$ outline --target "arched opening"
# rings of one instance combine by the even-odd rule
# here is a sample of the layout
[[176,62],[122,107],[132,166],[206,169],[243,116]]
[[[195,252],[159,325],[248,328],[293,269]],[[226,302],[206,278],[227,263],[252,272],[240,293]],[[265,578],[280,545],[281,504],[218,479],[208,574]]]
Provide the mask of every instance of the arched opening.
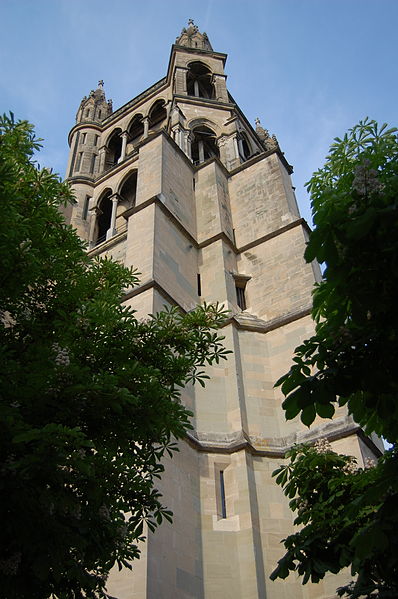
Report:
[[201,97],[210,99],[214,97],[214,87],[211,80],[212,78],[212,74],[209,68],[200,62],[194,62],[189,65],[189,69],[187,73],[187,93],[191,96]]
[[124,181],[120,189],[120,202],[122,206],[126,209],[133,207],[135,205],[137,188],[137,170],[133,170]]
[[133,117],[128,129],[130,143],[136,144],[140,141],[143,134],[144,130],[143,118],[141,114],[138,114]]
[[108,140],[107,146],[106,165],[106,169],[110,168],[117,164],[119,159],[121,155],[122,149],[121,128],[117,128],[112,134]]
[[243,160],[248,160],[252,154],[251,148],[247,137],[245,133],[241,132],[238,140],[239,150],[240,155]]
[[165,100],[159,100],[154,103],[149,113],[149,128],[151,129],[156,128],[160,128],[160,124],[165,120],[167,116],[167,112],[165,106]]
[[198,126],[192,132],[193,134],[193,138],[191,146],[191,156],[194,164],[199,164],[211,157],[215,156],[219,157],[219,152],[216,141],[216,135],[212,130],[205,126]]
[[98,202],[98,211],[96,231],[96,235],[95,244],[97,245],[101,243],[106,240],[107,233],[110,228],[111,224],[112,206],[112,202],[110,198],[112,194],[111,190],[108,190]]

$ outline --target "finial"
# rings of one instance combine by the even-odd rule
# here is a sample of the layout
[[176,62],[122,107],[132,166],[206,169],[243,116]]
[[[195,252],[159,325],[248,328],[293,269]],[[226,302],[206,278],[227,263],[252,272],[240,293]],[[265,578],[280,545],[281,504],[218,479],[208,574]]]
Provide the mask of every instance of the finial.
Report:
[[194,20],[193,19],[189,19],[188,22],[188,29],[192,28],[194,32],[198,32],[198,27],[194,24]]
[[257,126],[261,126],[261,123],[259,117],[256,117],[255,120],[255,125]]
[[101,88],[102,89],[104,85],[104,81],[102,79],[98,81],[98,88]]

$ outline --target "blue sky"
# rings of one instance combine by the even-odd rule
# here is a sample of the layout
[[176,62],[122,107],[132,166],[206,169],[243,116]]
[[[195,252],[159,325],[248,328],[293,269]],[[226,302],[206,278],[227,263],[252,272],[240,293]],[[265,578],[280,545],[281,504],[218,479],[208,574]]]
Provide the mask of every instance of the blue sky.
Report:
[[35,124],[38,135],[46,140],[38,161],[43,165],[51,166],[62,175],[65,171],[68,153],[67,135],[74,122],[75,114],[81,99],[103,78],[107,95],[116,109],[166,74],[171,45],[189,18],[193,18],[201,31],[206,31],[215,50],[229,53],[226,69],[229,90],[251,122],[259,116],[264,127],[275,133],[288,160],[294,167],[293,181],[303,216],[310,221],[309,201],[304,185],[313,171],[321,166],[332,139],[366,116],[397,126],[397,46],[398,0],[201,0],[146,0],[0,0],[1,27],[0,46],[1,75],[0,84],[0,111],[12,110],[18,118],[26,118]]

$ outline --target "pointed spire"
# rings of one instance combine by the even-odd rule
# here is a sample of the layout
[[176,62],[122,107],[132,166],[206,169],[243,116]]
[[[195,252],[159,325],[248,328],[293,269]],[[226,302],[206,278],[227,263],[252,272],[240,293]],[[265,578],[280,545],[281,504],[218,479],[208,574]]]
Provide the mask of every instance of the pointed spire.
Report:
[[194,23],[193,19],[189,19],[187,28],[184,27],[181,32],[180,36],[176,38],[176,44],[182,46],[200,49],[200,50],[213,51],[213,49],[211,45],[207,35],[205,32],[201,33],[198,27]]
[[76,120],[77,122],[90,121],[95,121],[99,122],[101,121],[112,113],[112,101],[106,99],[104,88],[104,82],[102,79],[98,81],[98,86],[96,90],[91,90],[88,97],[84,96],[77,113]]
[[261,126],[260,118],[256,117],[255,121],[256,129],[255,129],[258,136],[262,142],[263,145],[266,150],[276,149],[279,148],[279,144],[275,135],[270,136],[269,131]]

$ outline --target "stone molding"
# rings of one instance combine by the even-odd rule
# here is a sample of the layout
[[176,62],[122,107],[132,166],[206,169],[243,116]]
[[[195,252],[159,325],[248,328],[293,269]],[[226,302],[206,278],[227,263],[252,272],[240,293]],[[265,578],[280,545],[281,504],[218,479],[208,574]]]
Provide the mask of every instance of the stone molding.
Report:
[[221,232],[201,242],[197,241],[186,228],[164,203],[160,193],[123,213],[125,217],[130,216],[156,203],[162,211],[186,237],[189,242],[197,249],[199,250],[220,240],[228,244],[235,253],[239,254],[278,236],[289,230],[301,225],[305,228],[308,233],[312,231],[304,219],[300,218],[286,225],[241,247],[237,247],[233,241],[227,236],[225,232]]
[[[245,330],[265,334],[271,331],[307,316],[311,313],[311,306],[305,309],[266,321],[248,313],[237,313],[230,318],[225,320],[221,328],[231,325],[240,330]],[[188,311],[176,300],[155,280],[151,279],[125,293],[122,299],[124,301],[141,294],[149,289],[154,289],[169,303],[178,307],[181,311],[186,312]],[[92,249],[89,255],[96,255]]]
[[115,245],[116,245],[122,241],[127,238],[127,228],[125,230],[117,234],[95,247],[90,249],[87,253],[89,257],[93,257],[98,255],[108,250]]
[[243,430],[232,433],[215,433],[189,432],[184,439],[189,445],[199,452],[226,454],[230,454],[240,451],[247,451],[257,457],[285,458],[286,454],[294,445],[304,443],[311,444],[320,438],[324,438],[331,442],[354,435],[356,435],[378,456],[382,455],[380,450],[373,442],[353,420],[349,415],[332,421],[326,424],[308,431],[302,431],[292,434],[287,437],[273,438],[261,438],[247,435]]

